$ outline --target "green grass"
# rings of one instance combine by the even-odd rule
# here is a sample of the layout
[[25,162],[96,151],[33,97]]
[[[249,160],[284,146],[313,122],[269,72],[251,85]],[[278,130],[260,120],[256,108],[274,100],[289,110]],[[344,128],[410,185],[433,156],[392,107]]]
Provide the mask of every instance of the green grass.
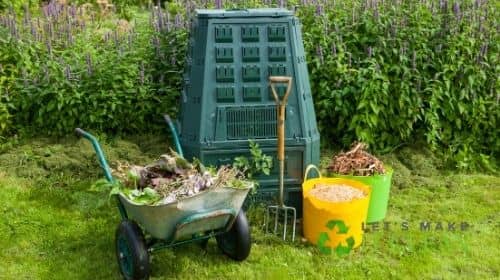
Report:
[[[481,174],[461,174],[439,170],[439,161],[426,151],[407,148],[383,157],[384,161],[394,167],[395,173],[388,214],[386,221],[390,222],[389,230],[372,231],[365,234],[364,244],[346,257],[323,255],[314,247],[299,240],[293,243],[285,243],[276,237],[263,234],[262,226],[263,208],[252,209],[248,214],[252,227],[252,252],[246,262],[238,263],[230,260],[219,252],[214,241],[210,241],[206,252],[194,244],[155,253],[152,258],[152,279],[378,279],[383,278],[406,279],[410,278],[441,279],[490,279],[500,277],[500,259],[498,237],[500,233],[500,177]],[[0,264],[0,279],[120,279],[114,251],[114,232],[119,220],[118,212],[114,204],[108,204],[105,196],[87,191],[89,187],[101,174],[91,147],[87,142],[70,138],[57,140],[37,139],[18,143],[0,155]],[[158,137],[141,136],[133,139],[108,141],[103,147],[113,165],[118,159],[144,164],[169,146]],[[420,221],[443,222],[444,230],[420,231]],[[447,222],[463,222],[471,223],[471,228],[461,232],[459,225],[454,232],[447,231]],[[406,231],[400,228],[403,221],[408,221],[410,228]],[[325,159],[332,154],[325,153]]]

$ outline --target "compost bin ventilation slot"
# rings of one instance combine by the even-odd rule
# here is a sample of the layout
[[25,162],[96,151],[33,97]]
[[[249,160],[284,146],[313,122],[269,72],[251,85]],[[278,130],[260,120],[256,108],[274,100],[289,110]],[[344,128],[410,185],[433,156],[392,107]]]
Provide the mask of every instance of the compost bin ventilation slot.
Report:
[[266,138],[270,136],[272,137],[276,137],[276,108],[273,106],[254,106],[245,108],[245,107],[226,108],[227,130],[227,138],[231,139]]

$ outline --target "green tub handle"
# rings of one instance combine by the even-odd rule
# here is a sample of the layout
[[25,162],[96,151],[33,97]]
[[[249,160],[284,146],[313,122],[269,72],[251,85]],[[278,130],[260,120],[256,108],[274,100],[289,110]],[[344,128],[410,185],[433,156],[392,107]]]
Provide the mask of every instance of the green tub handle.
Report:
[[108,181],[108,182],[112,183],[114,182],[114,178],[112,177],[111,170],[107,162],[104,154],[97,139],[91,134],[87,132],[80,128],[76,128],[75,131],[78,136],[85,138],[91,142],[96,153],[101,166],[105,174],[105,176]]
[[176,148],[177,153],[182,157],[184,157],[182,148],[180,144],[179,137],[175,127],[169,115],[165,114],[164,117],[164,118],[168,125],[172,134],[172,139],[173,137]]

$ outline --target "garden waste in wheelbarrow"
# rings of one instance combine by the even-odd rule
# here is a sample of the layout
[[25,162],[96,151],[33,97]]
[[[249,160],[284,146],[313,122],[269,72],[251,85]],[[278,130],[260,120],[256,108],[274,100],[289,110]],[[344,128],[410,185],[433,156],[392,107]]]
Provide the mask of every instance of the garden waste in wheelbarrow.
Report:
[[[147,279],[150,273],[149,258],[149,253],[164,248],[168,248],[195,241],[208,241],[210,237],[215,237],[219,248],[227,255],[233,259],[240,261],[246,259],[250,252],[250,235],[249,226],[245,214],[241,207],[252,185],[241,188],[227,186],[206,190],[192,196],[180,199],[170,203],[152,206],[134,203],[121,193],[116,195],[118,206],[122,220],[116,231],[116,252],[120,270],[125,279]],[[115,182],[101,148],[95,137],[81,129],[76,128],[77,134],[89,140],[93,145],[106,178],[109,183]]]

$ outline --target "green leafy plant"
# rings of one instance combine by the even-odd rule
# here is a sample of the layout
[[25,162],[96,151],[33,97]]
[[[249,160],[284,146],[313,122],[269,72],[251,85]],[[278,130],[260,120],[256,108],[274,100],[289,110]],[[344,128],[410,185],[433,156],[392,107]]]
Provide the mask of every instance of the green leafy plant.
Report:
[[141,190],[129,188],[124,186],[121,182],[117,180],[113,182],[110,182],[105,179],[101,179],[92,184],[89,190],[93,192],[108,193],[109,197],[108,201],[114,196],[121,193],[127,197],[127,198],[135,203],[140,204],[149,205],[153,205],[161,199],[161,197],[154,189],[147,187]]
[[[121,192],[122,192],[126,190],[123,186],[119,181],[110,182],[105,179],[99,179],[92,184],[88,190],[91,192],[102,194],[99,199],[100,200],[99,205],[104,205],[108,201],[108,205],[113,197],[113,196],[117,195]],[[107,199],[103,199],[106,195],[107,193]]]
[[249,158],[245,156],[239,156],[234,159],[233,166],[244,172],[246,178],[252,179],[253,178],[261,173],[266,175],[270,174],[273,164],[273,160],[271,156],[265,155],[256,142],[249,140],[249,148],[251,157]]

